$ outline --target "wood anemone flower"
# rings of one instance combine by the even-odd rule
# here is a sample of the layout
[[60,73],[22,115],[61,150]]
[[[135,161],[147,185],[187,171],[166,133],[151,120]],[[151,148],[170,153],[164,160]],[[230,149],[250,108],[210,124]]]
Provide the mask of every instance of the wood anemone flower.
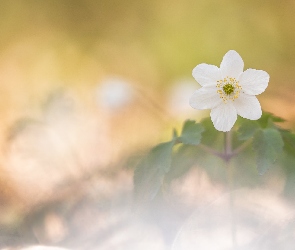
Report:
[[194,92],[188,103],[195,109],[211,109],[211,113],[210,115],[215,128],[220,131],[226,132],[230,131],[237,119],[237,115],[252,120],[256,120],[260,118],[262,114],[261,106],[256,96],[264,92],[268,85],[269,79],[268,73],[262,70],[248,69],[243,73],[244,63],[240,55],[235,50],[230,50],[224,56],[219,68],[216,66],[203,63],[196,66],[193,70],[192,74],[195,79],[202,87]]

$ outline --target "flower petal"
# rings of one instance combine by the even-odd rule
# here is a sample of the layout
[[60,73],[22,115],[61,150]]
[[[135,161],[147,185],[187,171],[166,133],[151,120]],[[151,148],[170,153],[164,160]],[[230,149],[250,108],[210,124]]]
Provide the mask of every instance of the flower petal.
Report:
[[269,78],[270,78],[267,72],[263,71],[264,70],[247,69],[246,71],[242,73],[239,79],[239,83],[242,87],[244,93],[251,95],[258,95],[265,91],[266,87],[268,86]]
[[252,120],[256,120],[260,118],[262,114],[262,112],[260,104],[258,100],[255,96],[251,95],[243,94],[245,93],[240,93],[239,97],[233,102],[238,114],[242,117],[245,118]]
[[195,92],[191,97],[189,101],[190,106],[196,109],[211,109],[222,103],[222,101],[218,95],[216,86],[212,84],[208,85],[207,85],[195,91]]
[[230,76],[228,77],[238,78],[242,74],[244,66],[244,63],[241,57],[236,51],[232,50],[229,50],[225,55],[221,63],[220,68],[223,77]]
[[225,132],[230,131],[234,124],[237,119],[237,112],[235,108],[232,103],[233,102],[228,102],[227,104],[223,103],[212,109],[210,115],[215,128],[220,131],[221,131]]
[[220,71],[220,69],[216,66],[203,63],[198,65],[193,69],[192,74],[196,81],[202,86],[204,86],[208,84],[216,84],[217,80],[218,80],[222,79]]

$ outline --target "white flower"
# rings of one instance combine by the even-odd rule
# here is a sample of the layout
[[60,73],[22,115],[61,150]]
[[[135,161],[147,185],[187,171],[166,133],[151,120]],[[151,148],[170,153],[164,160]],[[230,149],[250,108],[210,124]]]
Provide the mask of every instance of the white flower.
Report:
[[261,70],[249,69],[243,72],[244,64],[243,60],[237,52],[232,49],[225,54],[221,63],[220,68],[216,66],[203,63],[196,66],[193,70],[192,74],[195,79],[202,87],[193,94],[189,102],[192,107],[196,109],[212,109],[210,115],[215,128],[220,131],[227,132],[232,128],[237,118],[237,114],[245,118],[252,120],[256,120],[260,118],[262,114],[261,106],[258,100],[255,96],[261,94],[265,90],[268,85],[269,80],[269,76],[267,72]]

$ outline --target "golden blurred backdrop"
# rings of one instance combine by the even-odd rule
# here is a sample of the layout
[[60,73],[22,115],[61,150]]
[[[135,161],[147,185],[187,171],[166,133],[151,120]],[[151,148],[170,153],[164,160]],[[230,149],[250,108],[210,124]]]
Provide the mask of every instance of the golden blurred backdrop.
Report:
[[[223,55],[230,49],[236,50],[244,60],[246,68],[263,69],[270,74],[269,88],[259,97],[263,109],[286,119],[285,127],[295,129],[295,2],[291,0],[282,1],[250,0],[227,0],[223,1],[205,0],[140,0],[52,0],[48,1],[30,0],[0,0],[0,137],[1,153],[0,192],[1,210],[5,216],[0,216],[0,223],[4,225],[18,222],[20,210],[33,207],[56,196],[64,181],[75,181],[95,170],[110,172],[122,167],[123,162],[132,154],[139,155],[148,147],[171,136],[172,126],[178,126],[185,118],[199,119],[208,115],[208,112],[192,110],[188,104],[189,97],[199,86],[191,76],[192,69],[201,62],[219,65]],[[132,174],[119,176],[127,190],[132,190]]]

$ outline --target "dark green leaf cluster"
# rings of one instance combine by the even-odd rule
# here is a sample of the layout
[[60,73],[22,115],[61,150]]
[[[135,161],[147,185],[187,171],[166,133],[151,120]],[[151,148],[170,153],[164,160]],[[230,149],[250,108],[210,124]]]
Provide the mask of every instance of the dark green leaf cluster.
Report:
[[[282,130],[276,124],[284,121],[283,119],[275,116],[269,113],[264,112],[261,118],[257,121],[245,120],[241,125],[238,130],[238,138],[241,140],[247,140],[252,139],[253,150],[255,151],[256,157],[256,161],[257,167],[259,174],[264,174],[276,161],[283,152],[284,142],[281,132]],[[288,130],[286,133],[291,134]]]
[[171,168],[172,162],[173,149],[174,145],[181,143],[191,145],[198,145],[201,140],[201,135],[204,130],[203,126],[200,124],[198,124],[194,121],[188,120],[184,123],[182,131],[180,136],[178,136],[176,131],[174,131],[172,140],[158,145],[152,148],[146,157],[140,162],[135,171],[134,178],[134,182],[136,194],[139,199],[147,200],[151,200],[155,198],[163,184],[164,178],[169,172]]
[[288,130],[283,129],[276,124],[283,122],[284,120],[269,113],[264,112],[262,116],[259,120],[255,121],[240,118],[231,132],[232,142],[232,151],[230,155],[225,156],[224,147],[224,133],[217,131],[213,126],[210,118],[206,118],[199,123],[191,120],[185,121],[179,136],[175,129],[171,140],[160,144],[151,149],[149,153],[141,161],[138,165],[135,171],[134,178],[135,191],[137,198],[145,200],[152,200],[160,193],[165,191],[170,182],[184,175],[193,167],[198,167],[203,168],[214,182],[225,182],[226,178],[227,160],[230,159],[235,166],[235,176],[238,180],[238,185],[257,185],[261,176],[269,169],[274,166],[279,166],[291,179],[285,183],[292,188],[295,187],[295,134]]

